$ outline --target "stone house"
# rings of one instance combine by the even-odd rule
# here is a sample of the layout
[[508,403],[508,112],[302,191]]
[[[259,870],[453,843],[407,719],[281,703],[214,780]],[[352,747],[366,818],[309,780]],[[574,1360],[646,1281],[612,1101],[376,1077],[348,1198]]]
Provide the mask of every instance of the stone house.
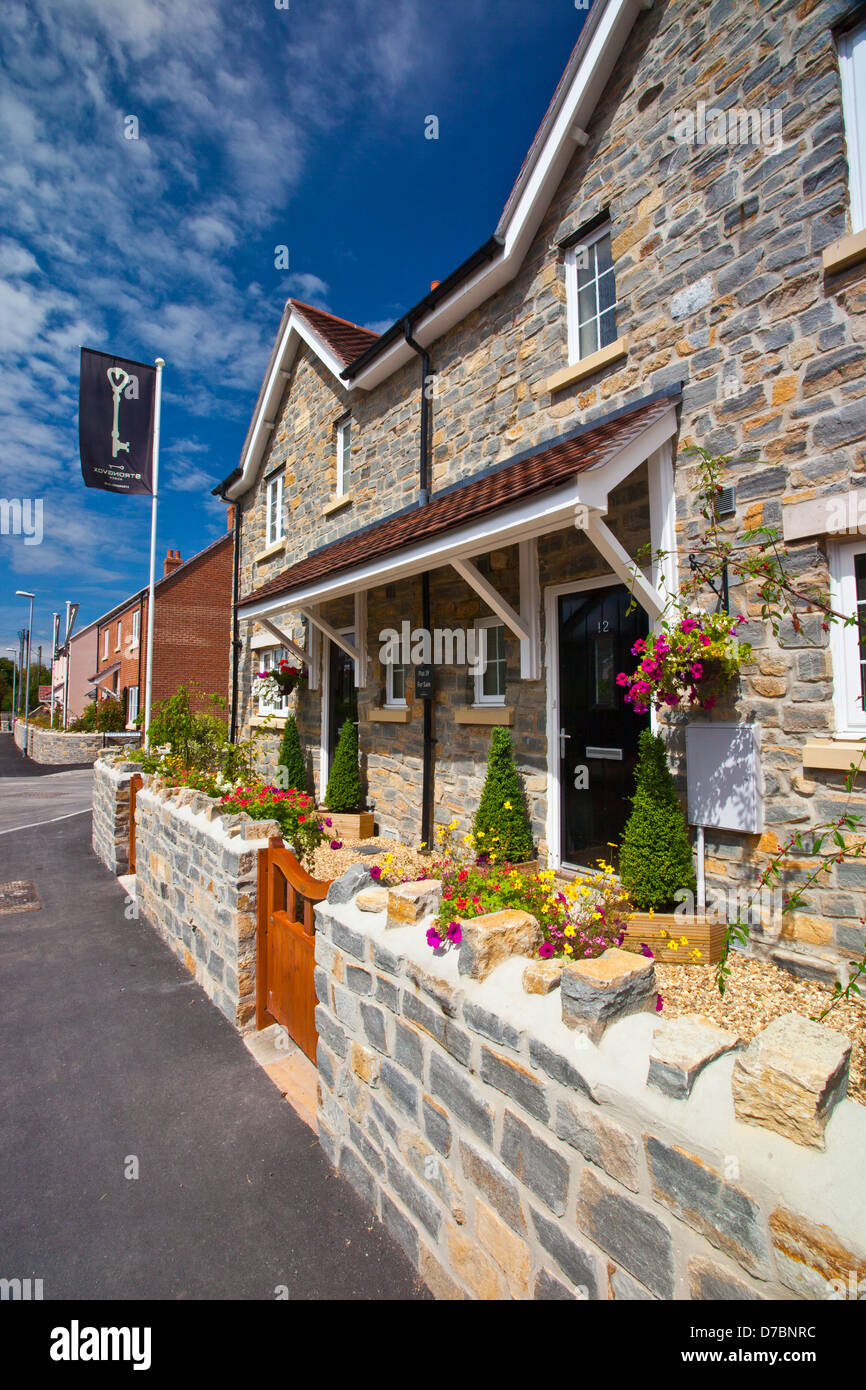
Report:
[[[866,81],[866,13],[842,0],[596,0],[490,239],[381,336],[294,300],[287,302],[238,466],[219,491],[239,508],[238,724],[246,733],[263,724],[271,767],[286,709],[294,708],[320,798],[342,719],[357,720],[367,796],[381,832],[418,843],[451,816],[468,826],[480,792],[492,725],[510,727],[539,850],[557,868],[591,864],[623,831],[641,717],[624,704],[615,673],[632,668],[631,643],[654,624],[701,538],[693,444],[727,457],[724,529],[736,540],[751,526],[780,526],[797,577],[819,583],[851,614],[866,595],[866,546],[858,525],[866,432],[866,134],[853,92]],[[866,731],[857,630],[809,617],[774,634],[754,593],[734,585],[729,600],[755,650],[729,705],[699,719],[665,721],[685,800],[690,757],[709,776],[715,758],[733,756],[754,804],[735,826],[709,809],[699,838],[708,888],[750,887],[782,835],[834,815],[844,802],[844,773]],[[832,976],[864,950],[866,870],[854,862],[834,868],[811,894],[808,913],[764,916],[755,947],[804,972]],[[309,685],[272,709],[253,697],[254,672],[287,653],[309,665]],[[483,673],[460,660],[459,637],[486,657]],[[411,647],[416,630],[440,632],[440,650]],[[407,640],[385,649],[389,632]]]

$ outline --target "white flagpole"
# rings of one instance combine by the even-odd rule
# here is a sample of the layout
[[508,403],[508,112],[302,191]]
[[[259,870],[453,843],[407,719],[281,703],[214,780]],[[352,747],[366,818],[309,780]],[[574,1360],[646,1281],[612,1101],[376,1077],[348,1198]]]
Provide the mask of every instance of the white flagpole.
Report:
[[149,733],[151,718],[153,648],[154,632],[155,584],[158,484],[162,370],[165,364],[164,359],[159,358],[155,360],[156,372],[154,419],[152,485],[152,507],[149,598],[148,607],[145,704],[143,728],[145,749],[149,747]]

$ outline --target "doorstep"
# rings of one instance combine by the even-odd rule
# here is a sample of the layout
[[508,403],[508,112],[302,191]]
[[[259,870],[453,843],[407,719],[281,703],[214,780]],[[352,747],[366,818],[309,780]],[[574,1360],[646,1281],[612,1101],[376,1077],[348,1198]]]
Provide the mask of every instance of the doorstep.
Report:
[[317,1069],[278,1023],[263,1030],[244,1035],[243,1040],[249,1051],[284,1097],[304,1122],[317,1134]]

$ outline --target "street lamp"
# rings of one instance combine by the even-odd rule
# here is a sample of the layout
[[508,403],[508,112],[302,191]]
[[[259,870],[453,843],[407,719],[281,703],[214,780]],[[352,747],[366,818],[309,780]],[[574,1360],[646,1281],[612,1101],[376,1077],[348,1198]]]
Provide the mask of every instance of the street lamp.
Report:
[[30,674],[32,639],[34,603],[35,595],[27,591],[16,591],[16,596],[22,596],[30,599],[30,615],[27,644],[26,684],[25,691],[25,719],[24,742],[24,754],[28,756],[29,704]]
[[17,665],[17,649],[10,646],[6,650],[12,654],[13,674],[13,690],[12,694],[11,719],[12,729],[14,734],[14,726],[16,711],[16,687]]

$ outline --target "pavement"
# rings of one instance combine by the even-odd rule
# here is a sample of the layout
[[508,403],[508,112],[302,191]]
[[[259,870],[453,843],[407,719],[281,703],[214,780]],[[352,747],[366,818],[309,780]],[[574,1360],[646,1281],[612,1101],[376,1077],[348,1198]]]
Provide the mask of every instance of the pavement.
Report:
[[[33,880],[41,907],[0,916],[0,971],[4,1002],[0,1016],[0,1278],[42,1278],[45,1299],[418,1299],[429,1298],[406,1257],[344,1181],[335,1175],[308,1124],[280,1095],[300,1064],[263,1035],[257,1043],[261,1064],[136,909],[133,899],[91,853],[89,815],[77,814],[0,834],[0,881]],[[18,809],[22,827],[33,812],[32,787],[21,778],[17,786],[0,779],[0,804]],[[37,783],[57,787],[53,797],[82,797],[82,789],[61,772]],[[273,1072],[278,1065],[287,1076],[285,1086]]]

